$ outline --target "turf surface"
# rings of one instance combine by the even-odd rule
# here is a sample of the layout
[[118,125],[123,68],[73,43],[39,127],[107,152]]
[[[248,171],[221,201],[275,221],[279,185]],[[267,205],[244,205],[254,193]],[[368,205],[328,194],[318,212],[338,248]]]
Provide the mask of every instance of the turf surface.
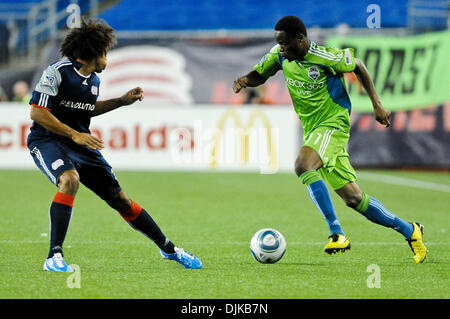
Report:
[[[123,189],[152,215],[165,233],[173,242],[200,257],[204,265],[203,270],[186,270],[178,264],[160,259],[158,247],[123,221],[120,216],[84,187],[80,187],[64,248],[66,263],[80,266],[80,289],[69,289],[67,285],[68,274],[43,272],[42,268],[48,249],[49,218],[48,209],[56,189],[40,171],[0,171],[0,279],[0,298],[75,298],[224,299],[247,298],[253,299],[352,298],[449,298],[450,294],[449,207],[450,177],[448,173],[430,173],[387,171],[364,171],[359,184],[364,191],[380,200],[393,212],[405,220],[421,222],[425,227],[425,241],[430,253],[423,264],[415,264],[409,247],[401,235],[392,230],[373,224],[349,208],[333,193],[332,197],[342,225],[352,244],[352,249],[342,254],[329,256],[322,251],[327,241],[328,231],[326,223],[309,198],[305,189],[292,174],[263,175],[238,173],[116,172]],[[287,241],[287,252],[279,263],[267,265],[257,263],[249,252],[249,240],[259,228],[272,227],[282,232]],[[380,269],[380,288],[368,288],[367,280],[373,273],[367,270],[373,263]],[[443,191],[413,186],[415,180],[445,185]],[[388,175],[410,180],[411,185],[395,185],[382,180]],[[381,176],[379,182],[369,177],[377,174]]]

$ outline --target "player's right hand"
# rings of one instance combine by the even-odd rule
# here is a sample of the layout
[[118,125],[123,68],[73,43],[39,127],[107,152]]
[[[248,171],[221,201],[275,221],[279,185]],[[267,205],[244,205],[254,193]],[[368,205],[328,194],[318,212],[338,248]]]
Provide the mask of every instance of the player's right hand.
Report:
[[76,143],[80,145],[86,146],[94,150],[98,150],[103,149],[104,145],[103,141],[100,139],[90,134],[86,133],[76,133],[72,138],[72,140]]
[[390,122],[391,112],[385,108],[380,104],[375,107],[374,108],[374,114],[376,121],[378,121],[380,124],[385,125],[386,128],[390,126],[391,124]]
[[242,76],[244,77],[240,77],[234,81],[233,86],[233,90],[236,94],[237,93],[243,88],[246,88],[247,86],[248,80],[247,76]]

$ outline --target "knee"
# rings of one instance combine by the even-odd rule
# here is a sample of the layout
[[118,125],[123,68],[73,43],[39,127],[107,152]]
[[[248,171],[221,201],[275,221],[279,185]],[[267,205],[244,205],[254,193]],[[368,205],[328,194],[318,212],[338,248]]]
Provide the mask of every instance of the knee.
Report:
[[315,170],[319,169],[322,165],[322,163],[321,159],[315,150],[312,149],[308,147],[302,147],[302,148],[295,162],[295,172],[298,177],[302,174],[306,172],[311,170]]
[[307,171],[315,169],[312,166],[307,164],[307,161],[306,161],[299,156],[296,160],[295,163],[294,168],[295,172],[298,177]]
[[362,198],[362,194],[360,193],[352,193],[344,198],[345,204],[349,207],[355,209],[356,209],[361,202]]
[[295,172],[298,177],[304,172],[304,169],[301,162],[300,161],[298,157],[295,162],[294,168]]
[[106,203],[114,209],[120,212],[124,212],[128,211],[131,207],[132,202],[130,198],[127,196],[125,192],[122,191],[119,193]]
[[79,186],[80,180],[78,172],[74,170],[69,170],[71,171],[66,171],[59,177],[59,181],[58,186],[59,190],[65,193],[69,194],[74,195],[77,193]]

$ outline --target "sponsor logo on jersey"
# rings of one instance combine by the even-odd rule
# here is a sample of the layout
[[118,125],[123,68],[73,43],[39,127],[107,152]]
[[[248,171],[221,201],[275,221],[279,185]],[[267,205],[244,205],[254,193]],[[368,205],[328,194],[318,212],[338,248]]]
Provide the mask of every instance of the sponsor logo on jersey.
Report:
[[92,111],[95,109],[95,105],[94,104],[79,102],[69,101],[63,100],[60,102],[60,106],[61,105],[68,108],[79,109],[81,110]]
[[298,80],[290,78],[286,78],[286,81],[288,85],[296,88],[308,90],[314,90],[323,88],[325,84],[325,81],[323,81],[315,83],[311,83]]

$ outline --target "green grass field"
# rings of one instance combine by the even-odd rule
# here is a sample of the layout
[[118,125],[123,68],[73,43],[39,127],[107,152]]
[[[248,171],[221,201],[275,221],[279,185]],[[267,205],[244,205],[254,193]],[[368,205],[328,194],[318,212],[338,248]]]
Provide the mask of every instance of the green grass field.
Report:
[[[119,215],[84,187],[80,187],[64,248],[66,263],[79,265],[81,288],[67,288],[68,274],[43,272],[42,268],[48,249],[49,218],[48,209],[56,189],[39,170],[25,171],[0,171],[0,279],[0,298],[77,298],[214,299],[393,298],[450,298],[450,261],[449,240],[450,175],[446,173],[383,171],[362,171],[359,184],[364,191],[382,201],[386,207],[403,219],[421,222],[425,227],[425,241],[430,253],[423,264],[415,264],[409,246],[401,235],[392,230],[373,224],[354,211],[346,207],[336,194],[332,195],[341,223],[352,244],[352,249],[343,254],[329,256],[322,251],[327,241],[328,229],[325,221],[308,196],[305,187],[291,174],[266,175],[237,173],[115,172],[123,189],[152,215],[167,236],[177,245],[198,255],[205,265],[203,270],[185,270],[180,264],[160,259],[158,248],[145,237],[125,223]],[[249,242],[255,231],[271,226],[282,232],[287,241],[287,251],[281,262],[266,265],[257,263],[250,254]],[[379,265],[381,288],[369,288],[366,281],[371,274],[367,269],[372,264]],[[400,178],[391,180],[388,176]]]

